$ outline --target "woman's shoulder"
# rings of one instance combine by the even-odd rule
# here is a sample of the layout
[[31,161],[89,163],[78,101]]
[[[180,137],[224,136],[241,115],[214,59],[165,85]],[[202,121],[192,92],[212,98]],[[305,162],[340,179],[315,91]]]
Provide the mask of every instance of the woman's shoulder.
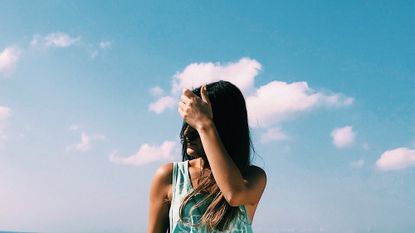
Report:
[[244,173],[244,176],[254,177],[258,179],[258,178],[261,179],[266,180],[266,173],[264,169],[255,165],[250,165],[246,170]]
[[254,165],[249,165],[247,169],[247,171],[251,172],[260,173],[264,174],[264,175],[266,174],[264,169],[258,166]]
[[166,163],[160,166],[156,171],[153,179],[156,180],[160,183],[167,184],[171,184],[173,172],[173,162],[169,162],[171,163]]
[[178,167],[182,167],[186,165],[186,162],[190,162],[188,161],[182,161],[180,162],[171,162],[163,164],[156,170],[155,174],[155,178],[159,180],[163,180],[166,181],[171,184],[171,182],[173,174],[174,164],[178,165],[176,166]]

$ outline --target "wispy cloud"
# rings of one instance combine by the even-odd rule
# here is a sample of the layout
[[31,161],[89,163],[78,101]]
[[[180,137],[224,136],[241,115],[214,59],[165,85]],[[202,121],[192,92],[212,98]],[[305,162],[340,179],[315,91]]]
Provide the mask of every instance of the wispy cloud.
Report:
[[274,141],[283,141],[288,139],[288,137],[285,132],[282,131],[281,128],[277,127],[273,127],[275,128],[271,128],[267,129],[265,133],[261,134],[261,140],[260,138],[261,143],[266,143]]
[[2,122],[8,119],[11,115],[11,109],[9,107],[1,106],[0,107],[0,122]]
[[332,140],[334,145],[338,148],[344,148],[350,146],[354,143],[356,134],[353,130],[352,126],[345,126],[343,127],[334,129],[331,133]]
[[70,131],[76,131],[80,129],[81,127],[77,124],[73,124],[69,126],[68,129]]
[[20,57],[22,53],[22,52],[19,48],[11,46],[6,48],[0,53],[0,74],[7,76],[12,72],[16,65],[16,64]]
[[77,143],[73,145],[68,146],[67,149],[68,150],[74,150],[83,152],[86,151],[91,150],[92,146],[92,143],[96,141],[101,141],[106,139],[106,137],[104,135],[100,134],[94,134],[90,135],[85,132],[82,132],[80,138],[80,142]]
[[354,161],[350,162],[350,166],[354,168],[360,168],[364,166],[365,162],[363,159],[361,159]]
[[365,150],[369,150],[370,148],[369,144],[366,142],[362,144],[362,148]]
[[152,96],[158,97],[164,94],[164,90],[160,87],[158,86],[154,86],[156,87],[151,88],[149,91]]
[[158,161],[168,161],[172,160],[180,155],[179,143],[172,141],[165,141],[160,145],[155,145],[145,144],[141,145],[137,152],[135,154],[125,157],[119,156],[117,151],[112,152],[109,156],[109,160],[114,163],[118,164],[139,166],[147,164]]
[[56,33],[51,33],[45,36],[38,35],[34,35],[32,40],[30,44],[33,46],[41,46],[50,47],[65,48],[70,46],[74,44],[80,40],[80,37],[73,37],[63,32],[54,32]]
[[175,107],[177,103],[177,101],[174,97],[170,96],[164,96],[160,98],[155,102],[151,103],[149,106],[149,110],[158,114],[162,113],[163,112],[167,109],[171,109]]
[[164,95],[164,91],[161,87],[157,86],[153,87],[149,91],[150,94],[155,97],[159,97],[157,100],[149,104],[148,109],[153,112],[159,114],[163,112],[167,109],[171,109],[175,107],[177,103],[176,99],[172,96],[162,96]]
[[0,106],[0,148],[2,147],[7,139],[7,136],[5,131],[7,126],[7,122],[10,117],[11,117],[12,113],[11,109],[8,107],[4,106]]
[[110,49],[112,45],[112,42],[108,41],[101,41],[97,44],[90,45],[89,52],[89,54],[91,59],[95,59],[102,51]]
[[355,100],[353,97],[347,97],[344,95],[339,93],[336,93],[332,94],[328,94],[330,95],[323,94],[323,98],[322,98],[319,100],[323,102],[322,103],[328,106],[333,106],[340,107],[353,105]]
[[377,168],[384,171],[395,170],[399,170],[411,167],[415,167],[415,149],[411,149],[406,147],[400,147],[390,150],[388,150],[382,153],[380,157],[376,162],[376,164]]
[[102,49],[109,49],[111,47],[112,43],[109,41],[103,41],[99,42],[99,47]]

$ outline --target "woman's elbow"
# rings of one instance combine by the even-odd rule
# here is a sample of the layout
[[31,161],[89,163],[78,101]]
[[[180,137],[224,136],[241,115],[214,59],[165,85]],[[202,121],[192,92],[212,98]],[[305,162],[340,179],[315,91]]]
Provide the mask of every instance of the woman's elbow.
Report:
[[240,194],[237,192],[231,192],[226,195],[224,195],[224,197],[230,206],[234,207],[238,207],[239,205],[244,204],[241,201]]

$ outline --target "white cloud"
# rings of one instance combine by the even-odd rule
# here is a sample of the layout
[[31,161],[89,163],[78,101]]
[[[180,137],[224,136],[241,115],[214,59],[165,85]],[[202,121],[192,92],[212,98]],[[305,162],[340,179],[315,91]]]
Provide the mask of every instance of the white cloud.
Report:
[[333,139],[333,144],[338,148],[343,148],[352,145],[354,142],[356,133],[353,130],[352,126],[344,126],[346,127],[338,128],[334,129],[331,133],[332,141]]
[[12,113],[11,109],[7,107],[3,106],[0,106],[0,147],[2,146],[7,139],[6,131],[7,123],[8,119],[11,117]]
[[[354,98],[347,97],[340,93],[330,93],[318,92],[310,88],[306,82],[300,82],[288,83],[280,81],[273,81],[257,88],[255,86],[255,79],[262,68],[261,64],[256,60],[248,58],[242,58],[238,61],[233,63],[224,64],[216,63],[193,63],[185,67],[184,70],[175,74],[172,79],[171,97],[177,97],[183,88],[192,88],[197,87],[205,83],[209,83],[221,80],[229,81],[236,85],[242,92],[246,98],[247,108],[251,127],[268,127],[279,123],[284,120],[290,119],[296,114],[306,112],[321,106],[334,107],[349,106],[354,103]],[[175,104],[167,101],[166,97],[161,97],[158,101],[151,103],[149,110],[157,113],[161,113],[168,108],[173,108]]]
[[155,102],[151,103],[149,106],[149,110],[154,112],[158,114],[162,113],[165,109],[172,109],[177,103],[176,104],[177,100],[176,99],[170,96],[166,96],[162,97]]
[[81,134],[81,141],[78,143],[74,145],[72,145],[67,148],[68,150],[87,151],[91,149],[92,147],[92,142],[94,141],[98,141],[105,140],[106,138],[105,136],[101,134],[97,134],[89,135],[87,133],[83,132]]
[[34,35],[30,43],[31,46],[37,46],[42,43],[40,42],[43,41],[42,37],[39,35]]
[[76,124],[73,124],[69,126],[68,129],[70,131],[76,131],[80,129],[80,126]]
[[365,161],[363,159],[359,159],[361,160],[358,160],[350,162],[350,166],[354,168],[360,168],[364,166]]
[[323,103],[324,101],[327,105],[340,107],[343,106],[348,106],[353,105],[354,101],[354,98],[350,97],[346,97],[341,94],[338,93],[327,96],[326,96],[322,99]]
[[0,122],[7,120],[11,115],[11,109],[7,107],[3,106],[0,106]]
[[43,37],[43,36],[38,35],[34,35],[32,40],[30,44],[34,46],[42,45],[46,47],[56,47],[63,48],[68,47],[74,44],[81,39],[79,38],[81,37],[72,37],[69,35],[65,33],[61,32],[57,32],[55,33],[51,33]]
[[160,145],[153,145],[145,144],[141,145],[138,151],[134,154],[127,157],[120,157],[116,151],[112,152],[109,156],[109,160],[114,163],[118,164],[139,166],[158,161],[172,161],[175,157],[180,156],[180,148],[178,143],[174,141],[165,141]]
[[93,50],[89,52],[90,56],[91,59],[95,59],[95,57],[97,57],[99,53],[99,51],[95,49],[96,50]]
[[327,95],[323,93],[315,91],[308,86],[307,82],[300,82],[288,83],[280,81],[273,81],[258,88],[253,95],[248,96],[246,100],[250,124],[253,127],[266,127],[280,122],[284,120],[290,119],[296,114],[309,111],[320,106],[338,106],[349,105],[351,101],[339,94]]
[[102,49],[107,49],[111,47],[111,42],[109,41],[102,41],[99,43],[99,47]]
[[205,83],[208,83],[223,80],[229,81],[239,87],[244,94],[246,94],[254,88],[254,80],[261,69],[261,64],[255,60],[248,58],[241,58],[237,63],[230,63],[223,65],[219,63],[194,63],[187,66],[183,71],[176,74],[173,79],[172,93],[178,93],[184,88],[189,88],[189,89],[200,86]]
[[160,96],[164,94],[164,90],[160,87],[158,86],[156,86],[154,87],[149,90],[150,94],[157,97],[158,96]]
[[385,171],[394,170],[398,170],[407,168],[415,166],[415,149],[411,149],[404,147],[401,147],[383,152],[379,159],[377,160],[376,165],[378,169]]
[[72,45],[80,39],[80,37],[72,37],[65,33],[61,33],[59,32],[57,33],[53,33],[48,35],[44,38],[45,44],[48,48],[49,46],[53,47],[68,47]]
[[75,145],[75,149],[79,151],[85,151],[90,150],[91,146],[91,139],[86,133],[82,133],[81,136],[81,142],[79,142],[79,143]]
[[95,59],[100,53],[101,51],[110,49],[112,44],[110,41],[102,41],[95,45],[90,45],[89,52],[90,57],[91,59]]
[[288,136],[278,127],[274,127],[276,128],[269,128],[266,132],[261,135],[261,140],[260,138],[261,143],[267,143],[273,141],[283,141],[288,139]]
[[15,47],[6,47],[0,54],[0,74],[7,75],[8,75],[11,73],[20,57],[22,52],[21,51],[19,48]]

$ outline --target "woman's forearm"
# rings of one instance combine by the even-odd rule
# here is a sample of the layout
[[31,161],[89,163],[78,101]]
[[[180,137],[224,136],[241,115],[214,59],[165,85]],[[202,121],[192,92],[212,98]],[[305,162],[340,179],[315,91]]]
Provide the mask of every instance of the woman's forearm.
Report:
[[213,121],[208,121],[197,128],[206,155],[210,165],[211,170],[213,174],[215,180],[218,186],[228,203],[233,206],[235,200],[237,195],[244,191],[245,185],[242,175],[240,171],[227,152],[221,140]]

